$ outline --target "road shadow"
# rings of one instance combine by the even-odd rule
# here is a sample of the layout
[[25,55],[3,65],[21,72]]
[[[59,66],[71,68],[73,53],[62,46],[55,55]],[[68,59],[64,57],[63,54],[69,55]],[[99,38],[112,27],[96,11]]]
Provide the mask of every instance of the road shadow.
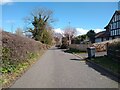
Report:
[[72,48],[68,49],[65,49],[64,52],[67,53],[73,53],[71,54],[75,53],[82,54],[82,53],[86,53],[86,51],[82,51],[75,49],[70,49]]
[[97,71],[102,75],[108,77],[108,78],[113,80],[119,83],[120,83],[120,77],[117,77],[113,75],[109,72],[104,69],[103,69],[100,67],[87,61],[86,60],[86,64],[91,68],[92,68]]
[[86,61],[83,59],[71,59],[69,60],[78,61]]

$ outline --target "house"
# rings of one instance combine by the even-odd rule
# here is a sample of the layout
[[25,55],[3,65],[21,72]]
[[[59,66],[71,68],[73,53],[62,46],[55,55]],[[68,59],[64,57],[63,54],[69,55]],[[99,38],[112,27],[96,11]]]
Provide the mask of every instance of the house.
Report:
[[107,38],[106,36],[107,40],[118,38],[120,38],[120,9],[119,11],[115,11],[115,12],[107,26],[105,27],[107,36]]
[[117,11],[116,10],[112,17],[110,21],[106,27],[103,29],[105,29],[107,30],[96,34],[95,38],[95,42],[100,42],[108,40],[117,39],[115,38],[120,38],[120,10]]
[[106,31],[102,31],[102,32],[97,33],[95,37],[95,42],[97,43],[98,42],[102,42],[107,40],[106,37]]

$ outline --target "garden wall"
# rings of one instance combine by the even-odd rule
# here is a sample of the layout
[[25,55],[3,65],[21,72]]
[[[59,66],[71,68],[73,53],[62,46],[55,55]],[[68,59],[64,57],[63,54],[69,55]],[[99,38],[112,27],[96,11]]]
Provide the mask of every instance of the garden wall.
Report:
[[120,41],[119,37],[118,39],[111,40],[102,42],[92,44],[93,47],[95,47],[97,52],[107,51],[107,45],[117,41]]
[[97,43],[89,44],[72,44],[68,47],[75,49],[77,49],[81,51],[87,51],[87,48],[91,46],[91,47],[95,47],[97,52],[100,52],[107,51],[107,45],[108,45],[114,42],[120,41],[119,37],[118,39],[111,40]]

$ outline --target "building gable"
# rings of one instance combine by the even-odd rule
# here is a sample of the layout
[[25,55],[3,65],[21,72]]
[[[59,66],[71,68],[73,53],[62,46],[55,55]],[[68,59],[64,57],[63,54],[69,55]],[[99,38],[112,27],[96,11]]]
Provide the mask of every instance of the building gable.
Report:
[[120,9],[119,11],[115,11],[115,12],[112,17],[110,21],[106,27],[105,27],[107,35],[107,36],[115,38],[117,36],[119,36],[120,38]]

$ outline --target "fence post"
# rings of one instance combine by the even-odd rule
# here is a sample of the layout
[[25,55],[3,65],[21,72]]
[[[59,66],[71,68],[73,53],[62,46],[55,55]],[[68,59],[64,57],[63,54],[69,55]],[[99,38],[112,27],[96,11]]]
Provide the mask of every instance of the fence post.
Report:
[[109,53],[109,49],[108,46],[109,48],[109,43],[107,41],[106,46],[107,56],[109,55],[108,51]]

